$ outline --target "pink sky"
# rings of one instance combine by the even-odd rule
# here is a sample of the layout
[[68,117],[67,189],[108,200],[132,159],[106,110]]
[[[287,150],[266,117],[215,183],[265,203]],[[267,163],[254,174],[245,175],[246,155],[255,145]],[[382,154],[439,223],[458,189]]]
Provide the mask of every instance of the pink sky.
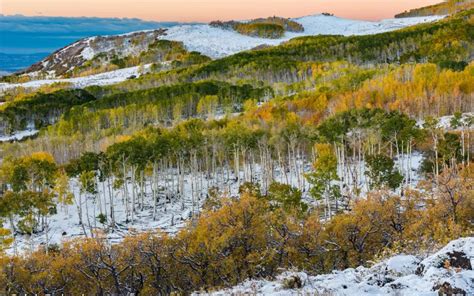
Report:
[[396,13],[412,8],[419,7],[441,2],[441,0],[0,0],[0,13],[8,15],[13,14],[57,16],[86,16],[109,17],[134,17],[147,20],[164,21],[207,21],[219,19],[223,20],[232,19],[247,19],[275,15],[287,17],[294,17],[323,12],[331,12],[341,17],[373,20],[392,17]]

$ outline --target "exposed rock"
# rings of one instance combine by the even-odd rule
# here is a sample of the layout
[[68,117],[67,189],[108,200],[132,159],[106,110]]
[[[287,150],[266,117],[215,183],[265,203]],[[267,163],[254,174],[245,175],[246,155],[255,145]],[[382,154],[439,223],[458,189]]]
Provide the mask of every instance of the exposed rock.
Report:
[[284,279],[283,282],[283,287],[286,289],[299,289],[303,287],[303,282],[301,278],[297,275],[293,275],[289,277]]
[[454,252],[447,253],[448,259],[437,267],[446,267],[446,263],[449,263],[449,267],[452,268],[458,268],[466,270],[472,270],[471,262],[464,252],[452,251]]
[[[474,295],[474,272],[466,261],[474,259],[474,238],[468,237],[451,241],[448,245],[431,255],[419,254],[415,256],[403,254],[397,255],[382,261],[369,268],[361,266],[357,268],[349,268],[341,271],[335,270],[331,273],[319,275],[309,275],[305,272],[287,271],[280,274],[273,281],[265,279],[259,280],[249,280],[230,288],[211,293],[215,296],[234,295],[278,295],[282,296],[299,295],[343,295],[347,296],[364,295],[437,295]],[[446,260],[453,266],[446,269],[449,265],[439,265]],[[301,279],[302,285],[299,289],[297,278]],[[419,257],[427,256],[421,263]]]
[[131,55],[138,55],[142,52],[147,50],[149,45],[157,40],[159,36],[165,35],[166,29],[156,29],[158,30],[136,32],[127,34],[108,36],[100,36],[82,39],[72,44],[58,50],[41,61],[33,65],[19,74],[47,74],[53,77],[59,77],[69,72],[73,69],[81,66],[85,63],[102,54],[110,57],[115,56],[119,58]]
[[436,285],[433,289],[434,291],[438,290],[438,295],[443,296],[463,296],[468,294],[463,290],[459,288],[453,287],[452,287],[450,283],[446,282],[444,282],[444,283],[440,285]]

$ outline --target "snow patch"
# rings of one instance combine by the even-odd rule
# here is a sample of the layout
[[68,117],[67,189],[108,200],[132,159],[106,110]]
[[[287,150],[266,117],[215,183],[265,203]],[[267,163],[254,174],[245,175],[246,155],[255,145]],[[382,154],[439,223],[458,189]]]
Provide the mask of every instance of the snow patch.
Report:
[[174,26],[168,29],[165,35],[158,38],[163,39],[183,42],[188,50],[201,52],[203,54],[215,58],[219,58],[255,48],[262,45],[278,45],[293,38],[306,36],[319,35],[323,34],[328,35],[345,35],[343,36],[374,34],[390,31],[417,24],[441,20],[443,16],[416,17],[401,19],[388,19],[377,22],[344,19],[332,16],[315,15],[292,19],[304,26],[304,32],[299,33],[287,32],[281,39],[268,39],[248,36],[240,34],[234,31],[214,27],[204,24]]
[[[454,117],[454,115],[443,116],[438,118],[438,123],[437,127],[442,129],[454,131],[459,131],[463,129],[464,124],[464,128],[468,128],[474,125],[474,112],[469,112],[467,113],[463,113],[461,116],[461,120],[463,124],[461,126],[454,128],[452,127],[451,122]],[[417,126],[419,127],[423,127],[425,120],[421,120],[417,121]]]
[[415,257],[411,255],[397,255],[387,260],[385,266],[387,271],[394,272],[392,273],[403,275],[404,275],[416,272],[417,265],[420,261]]
[[[49,85],[55,83],[71,83],[73,88],[83,88],[89,86],[96,85],[101,86],[115,84],[124,81],[133,76],[137,77],[143,74],[140,69],[140,66],[134,66],[136,67],[125,68],[93,75],[88,76],[65,79],[55,79],[35,80],[23,83],[13,84],[4,83],[0,83],[0,92],[5,91],[18,87],[31,88],[35,89],[45,85]],[[148,64],[142,67],[144,73],[148,71],[151,65],[152,64]]]
[[[392,257],[370,268],[361,267],[348,269],[341,271],[334,271],[330,274],[311,276],[304,272],[297,272],[287,271],[278,276],[274,281],[264,280],[250,280],[231,288],[211,293],[209,295],[243,295],[247,294],[256,295],[345,295],[351,296],[356,295],[433,295],[437,295],[441,286],[448,284],[452,287],[463,290],[468,295],[474,295],[474,270],[467,268],[446,268],[442,263],[454,252],[458,252],[470,260],[472,266],[474,258],[474,237],[456,239],[439,251],[420,262],[415,256],[399,255]],[[298,277],[302,283],[302,287],[298,289],[286,289],[285,282],[292,277]],[[193,295],[202,295],[197,292]]]
[[26,129],[28,130],[19,131],[9,135],[0,136],[0,143],[2,142],[19,141],[23,139],[37,134],[39,131],[35,129]]
[[87,39],[87,42],[88,46],[87,46],[81,51],[81,55],[85,60],[89,60],[93,59],[96,54],[96,53],[92,48],[90,45],[90,41],[94,39],[94,37]]

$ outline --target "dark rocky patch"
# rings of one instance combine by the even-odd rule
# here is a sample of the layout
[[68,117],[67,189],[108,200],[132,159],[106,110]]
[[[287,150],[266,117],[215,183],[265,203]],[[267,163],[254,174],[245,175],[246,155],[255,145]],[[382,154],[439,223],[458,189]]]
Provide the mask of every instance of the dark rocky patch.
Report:
[[283,287],[286,289],[299,289],[303,287],[303,283],[300,277],[296,275],[294,275],[284,279],[283,283]]
[[453,287],[452,287],[450,283],[446,282],[445,283],[438,285],[437,285],[433,287],[433,291],[439,290],[438,291],[438,295],[443,296],[464,296],[468,294],[463,290],[459,288]]
[[[466,255],[464,252],[452,251],[454,252],[448,253],[447,252],[448,259],[445,259],[449,262],[449,266],[452,268],[460,268],[466,270],[472,270],[472,266],[470,260]],[[445,262],[447,261],[442,261],[438,267],[438,268],[445,267]]]

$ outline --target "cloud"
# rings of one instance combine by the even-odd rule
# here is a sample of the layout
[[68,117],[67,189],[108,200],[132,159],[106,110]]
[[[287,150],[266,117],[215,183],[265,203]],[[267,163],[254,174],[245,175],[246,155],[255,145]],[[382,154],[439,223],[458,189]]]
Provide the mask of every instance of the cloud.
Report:
[[146,21],[134,18],[108,18],[86,17],[59,17],[37,16],[32,17],[20,15],[0,15],[0,52],[12,54],[20,53],[25,54],[44,52],[51,52],[82,38],[91,36],[120,34],[134,31],[154,29],[176,25],[176,22],[160,22]]
[[0,31],[4,32],[43,33],[79,33],[102,32],[109,34],[129,32],[138,30],[153,29],[161,27],[168,27],[177,23],[166,22],[162,23],[158,22],[146,21],[134,18],[106,18],[84,17],[56,17],[38,16],[32,17],[20,15],[0,15]]

